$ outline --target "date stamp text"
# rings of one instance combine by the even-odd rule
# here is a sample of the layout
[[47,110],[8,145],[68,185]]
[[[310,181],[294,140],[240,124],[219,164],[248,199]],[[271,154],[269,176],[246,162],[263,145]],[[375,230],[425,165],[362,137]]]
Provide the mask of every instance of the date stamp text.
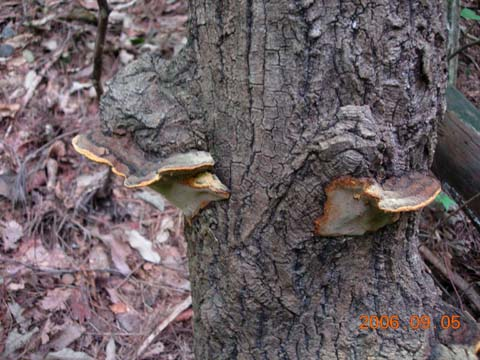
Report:
[[378,330],[376,329],[385,330],[389,329],[396,330],[401,329],[424,330],[441,328],[439,329],[451,329],[456,330],[461,328],[460,315],[443,315],[436,323],[427,315],[417,315],[413,314],[408,318],[404,319],[400,319],[398,315],[360,315],[360,322],[359,329],[362,330]]

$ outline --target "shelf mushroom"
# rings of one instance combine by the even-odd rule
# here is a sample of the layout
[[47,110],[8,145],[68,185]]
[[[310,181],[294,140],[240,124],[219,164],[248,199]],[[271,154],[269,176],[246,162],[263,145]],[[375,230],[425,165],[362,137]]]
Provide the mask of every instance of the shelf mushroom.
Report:
[[106,136],[98,130],[76,136],[72,141],[72,145],[77,152],[96,162],[109,165],[114,173],[125,178],[124,185],[129,188],[135,188],[148,186],[165,196],[169,201],[181,209],[188,220],[192,218],[211,201],[228,199],[229,191],[211,171],[215,163],[209,152],[193,150],[185,153],[178,153],[163,157],[158,157],[145,153],[133,140],[130,136],[120,136],[116,135]]
[[432,202],[441,190],[440,183],[434,177],[415,172],[403,176],[390,178],[381,184],[372,179],[366,178],[354,178],[347,176],[333,180],[325,189],[327,197],[323,215],[315,221],[315,234],[323,236],[362,235],[368,232],[376,231],[381,228],[398,220],[401,212],[417,211]]

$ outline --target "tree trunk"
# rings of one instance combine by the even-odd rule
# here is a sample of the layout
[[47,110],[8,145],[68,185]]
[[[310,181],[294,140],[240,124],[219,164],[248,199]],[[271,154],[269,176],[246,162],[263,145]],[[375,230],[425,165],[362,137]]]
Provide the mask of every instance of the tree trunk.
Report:
[[[366,235],[355,237],[322,237],[314,235],[314,220],[322,215],[327,183],[341,176],[367,177],[378,181],[416,171],[427,172],[431,164],[436,137],[436,125],[444,111],[446,27],[443,1],[356,1],[282,0],[273,2],[252,0],[190,0],[190,41],[180,58],[166,64],[158,60],[142,60],[115,79],[102,103],[105,128],[113,132],[130,131],[144,151],[162,153],[169,145],[161,139],[164,120],[151,120],[151,115],[166,104],[176,109],[165,114],[181,126],[193,121],[183,143],[209,151],[216,161],[215,173],[230,188],[231,198],[205,208],[186,229],[194,306],[195,358],[200,359],[411,359],[436,358],[432,350],[438,342],[470,342],[465,336],[466,323],[457,331],[443,333],[434,327],[443,315],[454,315],[452,310],[440,302],[439,295],[419,255],[417,233],[418,213],[403,214],[398,222]],[[398,315],[402,325],[397,329],[362,330],[360,315]],[[408,323],[411,315],[430,315],[433,326],[426,330],[414,330]],[[145,89],[153,81],[158,87]]]

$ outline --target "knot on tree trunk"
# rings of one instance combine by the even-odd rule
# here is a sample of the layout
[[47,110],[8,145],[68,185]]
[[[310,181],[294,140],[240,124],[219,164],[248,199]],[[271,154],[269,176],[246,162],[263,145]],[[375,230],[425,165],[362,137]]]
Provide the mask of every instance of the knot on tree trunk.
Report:
[[202,108],[199,102],[199,90],[195,81],[196,67],[192,60],[188,49],[184,49],[177,57],[172,60],[162,59],[159,54],[145,54],[119,71],[111,81],[107,84],[106,91],[101,101],[100,108],[104,133],[121,135],[129,134],[143,151],[161,156],[193,150],[206,150],[207,145],[204,128],[204,118]]
[[[340,108],[332,121],[328,124],[328,128],[323,131],[312,143],[310,149],[316,154],[319,161],[318,168],[320,179],[324,177],[328,179],[334,178],[339,176],[339,169],[343,170],[341,175],[366,176],[370,177],[380,170],[380,166],[382,161],[381,146],[382,140],[380,132],[378,130],[381,126],[374,117],[369,106],[362,106],[348,105]],[[376,164],[378,168],[372,167],[372,164]],[[334,159],[333,163],[330,159]]]

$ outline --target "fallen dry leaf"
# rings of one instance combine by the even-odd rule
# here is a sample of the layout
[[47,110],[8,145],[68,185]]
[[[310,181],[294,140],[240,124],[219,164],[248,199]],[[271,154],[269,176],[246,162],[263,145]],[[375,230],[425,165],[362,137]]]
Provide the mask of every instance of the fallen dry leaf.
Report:
[[50,318],[47,318],[42,328],[40,333],[40,337],[42,345],[45,345],[50,339],[50,333],[54,331],[55,327],[54,323],[52,322]]
[[47,295],[40,301],[40,305],[42,309],[47,310],[51,310],[55,311],[62,310],[66,309],[66,303],[72,294],[72,289],[67,289],[58,288],[47,291]]
[[103,246],[99,244],[91,249],[88,259],[88,261],[90,269],[108,269],[110,266],[110,264],[108,256]]
[[57,183],[58,166],[58,162],[54,159],[50,158],[46,160],[47,180],[47,190],[50,191],[54,191],[55,187]]
[[104,167],[99,171],[95,173],[91,174],[82,175],[78,177],[75,181],[73,196],[65,198],[64,203],[67,208],[72,208],[76,206],[87,195],[103,187],[108,178],[109,171],[109,167]]
[[4,175],[0,175],[0,196],[2,196],[10,200],[13,200],[14,196],[14,189],[15,177],[16,176],[12,175],[2,174]]
[[193,311],[191,308],[184,311],[184,312],[177,316],[178,317],[174,320],[179,322],[190,320],[193,316]]
[[23,234],[23,227],[15,221],[11,220],[6,223],[2,232],[2,235],[4,246],[5,251],[16,249],[18,246],[17,242],[22,238]]
[[85,299],[80,290],[74,288],[70,301],[70,306],[72,313],[73,318],[78,320],[81,324],[87,320],[91,318],[91,311],[88,303]]
[[105,360],[115,360],[116,358],[116,347],[115,342],[113,337],[111,337],[108,342],[106,348],[106,352],[105,350],[106,355]]
[[110,309],[111,309],[113,313],[118,314],[120,314],[128,312],[128,307],[126,304],[122,303],[116,303],[112,305],[110,305]]
[[116,303],[121,302],[120,297],[118,293],[117,289],[113,288],[107,288],[109,287],[105,288],[105,289],[109,295],[110,299],[112,303]]
[[179,272],[166,268],[159,266],[157,266],[149,272],[149,275],[156,280],[156,282],[173,288],[185,291],[190,291],[190,281],[180,276]]
[[24,81],[24,86],[26,90],[30,90],[37,85],[38,82],[41,78],[41,76],[37,75],[37,74],[34,70],[30,70],[27,74]]
[[161,353],[165,352],[165,346],[162,342],[158,341],[152,345],[148,347],[148,349],[141,357],[141,359],[145,359],[158,358],[158,357]]
[[29,194],[32,190],[40,188],[46,185],[48,180],[44,169],[39,169],[41,170],[37,171],[29,176],[27,180],[26,189],[26,190]]
[[128,275],[131,271],[131,270],[127,263],[127,258],[132,252],[131,248],[126,244],[119,240],[112,234],[100,234],[97,228],[92,231],[92,235],[100,239],[105,244],[110,248],[111,253],[112,261],[117,269],[124,275]]
[[98,10],[98,4],[96,0],[78,0],[81,5],[85,8],[91,10]]
[[68,273],[63,275],[62,276],[61,280],[64,285],[72,285],[74,283],[75,279],[75,277],[71,274]]
[[61,350],[56,352],[52,352],[48,354],[47,355],[44,360],[95,360],[87,354],[83,352],[77,352],[71,349],[67,348]]
[[72,84],[71,88],[69,89],[69,93],[72,94],[81,90],[88,89],[92,87],[93,86],[92,82],[87,82],[83,83],[75,81]]
[[111,251],[112,261],[117,269],[124,275],[128,275],[131,271],[131,270],[126,260],[129,255],[131,254],[131,250],[128,245],[124,243],[117,239],[113,238],[111,242]]
[[40,330],[36,327],[28,332],[24,334],[20,334],[17,329],[10,331],[6,340],[5,345],[5,349],[3,354],[4,358],[10,358],[9,355],[20,349],[21,349],[27,345],[34,334]]
[[0,103],[0,119],[9,117],[12,118],[14,117],[20,108],[21,107],[20,104],[10,104]]
[[24,240],[18,249],[15,258],[24,263],[38,267],[55,268],[71,268],[73,263],[72,259],[68,257],[60,247],[56,246],[52,249],[48,250],[43,247],[40,240],[36,239],[32,239],[26,243]]
[[23,315],[24,309],[17,303],[13,301],[14,302],[8,303],[8,308],[11,314],[15,320],[20,326],[20,328],[24,331],[29,327],[31,323],[31,319],[29,317],[28,321]]
[[162,260],[162,263],[166,265],[171,265],[175,266],[179,264],[181,262],[182,258],[179,251],[178,247],[173,246],[169,245],[161,245],[159,246],[158,247],[158,252]]
[[123,65],[126,65],[135,59],[135,56],[132,54],[123,49],[120,52],[119,56],[120,60]]
[[117,314],[115,316],[119,323],[122,328],[129,332],[136,332],[140,331],[143,327],[145,323],[144,319],[142,319],[140,315],[137,313],[133,311],[129,311],[129,312]]
[[64,329],[59,332],[55,337],[48,345],[52,348],[56,350],[60,350],[65,348],[79,338],[85,332],[85,328],[79,324],[75,323],[71,323],[64,327]]
[[[53,19],[56,18],[56,14],[51,14],[47,16],[46,16],[43,18],[31,21],[31,25],[35,27],[41,27],[46,24]],[[52,1],[47,0],[46,1],[45,3],[46,7],[49,7],[48,3]],[[53,1],[57,1],[55,0],[54,0]]]
[[169,237],[170,237],[170,233],[174,228],[174,224],[173,220],[171,216],[167,216],[163,218],[161,223],[160,230],[157,234],[156,237],[156,242],[160,244],[164,243],[164,242],[168,241]]
[[55,39],[50,39],[42,41],[41,45],[48,50],[52,52],[56,50],[57,50],[59,45],[57,40]]
[[56,140],[50,147],[48,151],[48,157],[57,159],[58,160],[66,156],[66,147],[64,142],[60,140]]
[[21,48],[25,47],[34,36],[33,34],[27,33],[23,33],[11,38],[7,40],[7,44],[12,46],[17,49],[17,48]]
[[158,254],[153,248],[152,242],[147,239],[141,235],[138,231],[134,230],[126,230],[125,232],[126,238],[130,245],[139,252],[143,259],[155,263],[160,263],[161,258]]
[[16,291],[25,289],[25,282],[21,281],[23,282],[17,283],[10,283],[7,285],[7,289],[10,291]]

